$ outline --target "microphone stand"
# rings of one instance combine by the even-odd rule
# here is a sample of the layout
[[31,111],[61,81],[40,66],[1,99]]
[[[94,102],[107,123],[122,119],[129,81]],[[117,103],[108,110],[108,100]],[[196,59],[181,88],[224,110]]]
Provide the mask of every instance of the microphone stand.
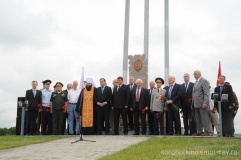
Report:
[[[82,116],[80,116],[79,120],[80,131],[80,135],[79,140],[75,140],[74,142],[71,142],[71,144],[83,141],[91,142],[95,142],[97,141],[88,140],[84,140],[83,137],[83,133],[82,120]],[[83,96],[83,92],[81,94],[81,98],[80,103],[81,105],[82,104]],[[79,116],[80,114],[82,106],[81,108],[81,106],[80,104],[79,111]]]
[[76,143],[82,141],[92,142],[96,142],[97,141],[88,140],[84,140],[83,138],[82,125],[82,115],[80,119],[79,117],[80,126],[81,130],[79,140],[75,140],[74,142],[71,142],[71,144]]

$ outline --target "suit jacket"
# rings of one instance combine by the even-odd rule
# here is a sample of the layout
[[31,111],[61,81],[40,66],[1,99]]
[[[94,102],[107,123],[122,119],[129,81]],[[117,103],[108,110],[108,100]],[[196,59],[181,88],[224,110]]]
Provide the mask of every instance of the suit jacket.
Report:
[[[228,94],[228,101],[226,102],[221,102],[221,106],[223,111],[232,111],[232,109],[229,109],[229,106],[233,106],[233,93],[232,86],[230,85],[224,85],[222,90],[222,94]],[[219,86],[215,88],[215,93],[218,93],[219,95],[219,99],[217,100],[221,100],[220,90],[220,86]],[[214,107],[218,109],[218,104],[219,103],[215,102]]]
[[38,90],[36,90],[36,94],[34,98],[33,90],[31,89],[26,91],[25,100],[28,100],[29,106],[29,110],[38,110],[38,109],[37,105],[42,103],[41,100],[42,92]]
[[[139,102],[139,110],[141,110],[145,108],[145,107],[149,107],[148,92],[148,90],[144,88],[141,88]],[[130,97],[131,100],[130,107],[131,108],[134,110],[135,110],[137,103],[136,105],[137,101],[136,103],[136,97],[137,87],[135,87],[132,91]]]
[[209,89],[209,85],[207,80],[201,77],[197,85],[195,87],[195,84],[194,84],[192,96],[192,104],[193,104],[195,108],[201,108],[203,104],[205,104],[209,105],[209,96],[210,94]]
[[160,94],[161,95],[165,96],[166,92],[166,90],[160,88],[159,92],[158,93],[158,89],[153,89],[152,92],[150,102],[151,100],[150,104],[150,108],[152,111],[163,112],[164,108],[164,100],[160,101],[159,96],[160,98]]
[[130,84],[127,85],[129,89],[130,92],[137,87],[135,83],[134,83],[131,91]]
[[[129,95],[131,96],[132,91],[137,87],[135,83],[133,83],[132,89],[130,88],[130,84],[127,85],[128,88],[130,93]],[[128,106],[132,105],[131,104],[131,97],[129,97],[129,102]]]
[[112,97],[112,106],[115,108],[125,108],[125,106],[129,106],[130,92],[128,86],[124,84],[122,84],[120,88],[119,88],[117,92],[117,90],[118,86],[114,87],[114,89]]
[[194,83],[190,82],[189,83],[187,90],[186,89],[185,85],[187,84],[183,83],[181,86],[182,93],[181,96],[181,104],[182,108],[191,108],[192,102],[192,95]]
[[149,104],[149,108],[150,110],[151,100],[152,93],[154,89],[154,88],[152,89],[148,89],[148,98]]
[[108,86],[105,86],[102,94],[102,90],[101,88],[103,87],[98,87],[96,90],[95,94],[95,98],[94,98],[96,105],[99,101],[100,103],[104,102],[108,103],[106,105],[110,106],[111,102],[112,93],[112,89]]
[[179,107],[181,106],[181,100],[180,102],[182,92],[181,87],[181,85],[176,83],[175,83],[172,89],[171,94],[171,98],[168,99],[168,95],[170,87],[171,86],[168,86],[165,97],[167,98],[165,99],[172,100],[173,104],[174,104]]

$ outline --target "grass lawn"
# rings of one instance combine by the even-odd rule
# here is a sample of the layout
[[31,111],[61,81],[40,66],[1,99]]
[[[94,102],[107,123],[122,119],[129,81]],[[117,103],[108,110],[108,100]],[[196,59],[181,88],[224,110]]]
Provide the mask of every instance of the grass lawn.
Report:
[[223,159],[224,160],[232,159],[233,160],[241,160],[241,139],[231,138],[172,138],[162,138],[154,137],[147,140],[148,141],[141,142],[135,145],[133,145],[114,154],[106,156],[101,158],[103,160],[125,160],[123,159],[132,160],[146,160],[150,159],[153,160],[157,159],[165,160],[174,159],[172,160],[181,159],[186,159],[197,160],[201,159],[206,160],[206,159],[217,160]]
[[0,150],[6,149],[13,148],[21,146],[25,146],[27,145],[41,143],[55,140],[69,137],[67,136],[23,136],[25,137],[19,136],[0,136]]

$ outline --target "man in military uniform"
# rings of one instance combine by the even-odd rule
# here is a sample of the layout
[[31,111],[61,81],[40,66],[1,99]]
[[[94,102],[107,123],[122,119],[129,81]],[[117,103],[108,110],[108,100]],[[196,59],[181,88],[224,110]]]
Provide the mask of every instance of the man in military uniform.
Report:
[[52,131],[53,135],[61,135],[62,133],[63,119],[64,121],[66,110],[67,112],[68,106],[68,102],[67,95],[61,90],[63,86],[64,85],[60,82],[57,82],[55,86],[56,90],[56,91],[52,93],[50,102],[50,110],[52,114]]
[[[150,101],[150,109],[153,114],[153,121],[154,131],[154,135],[160,135],[164,134],[162,130],[163,127],[162,126],[163,122],[162,119],[164,107],[163,97],[164,99],[166,92],[167,91],[163,89],[160,87],[164,84],[164,80],[162,78],[158,77],[155,80],[157,89],[153,89]],[[159,127],[160,125],[160,128]],[[159,131],[160,130],[160,133]]]

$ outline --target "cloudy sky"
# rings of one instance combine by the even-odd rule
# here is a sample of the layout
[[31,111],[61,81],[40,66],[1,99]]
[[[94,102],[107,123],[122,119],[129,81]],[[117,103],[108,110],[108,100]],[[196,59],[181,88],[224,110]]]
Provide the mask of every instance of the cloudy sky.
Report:
[[[79,80],[81,76],[81,68],[85,67],[85,76],[92,77],[97,85],[99,77],[105,77],[110,85],[112,80],[122,74],[124,21],[125,0],[90,0],[86,1],[82,0],[43,0],[39,1],[35,0],[0,0],[0,65],[0,83],[1,87],[0,92],[0,127],[10,127],[15,126],[17,101],[17,97],[24,97],[26,90],[31,88],[31,81],[36,79],[39,83],[39,90],[42,86],[41,82],[46,79],[51,79],[55,84],[58,80],[65,84],[75,80]],[[198,69],[206,79],[210,80],[211,85],[215,86],[219,61],[221,61],[222,69],[222,74],[226,75],[227,79],[232,85],[241,101],[241,86],[240,82],[241,54],[241,34],[240,30],[241,26],[241,11],[241,0],[234,0],[230,1],[226,0],[185,0],[170,1],[170,74],[176,76],[177,83],[183,83],[183,74],[187,72],[192,75],[194,70]],[[150,0],[150,17],[149,58],[149,80],[153,80],[158,76],[164,77],[164,0]],[[131,55],[143,53],[144,30],[144,0],[131,0],[130,25],[129,54]],[[241,115],[239,112],[235,119],[236,133],[241,133]],[[193,75],[190,80],[194,81]]]

